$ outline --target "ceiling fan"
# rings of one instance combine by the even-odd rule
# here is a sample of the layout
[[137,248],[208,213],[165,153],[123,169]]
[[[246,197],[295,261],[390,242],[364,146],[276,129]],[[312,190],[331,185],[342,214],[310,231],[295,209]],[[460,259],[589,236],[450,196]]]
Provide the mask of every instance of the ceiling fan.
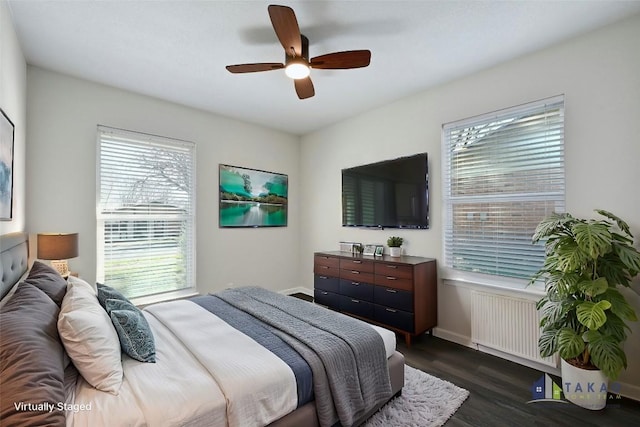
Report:
[[355,50],[330,53],[309,59],[309,40],[300,31],[294,11],[290,7],[277,5],[269,5],[268,12],[275,32],[285,51],[285,63],[258,63],[231,65],[225,67],[230,73],[244,73],[270,71],[284,68],[287,75],[294,80],[295,89],[300,100],[312,97],[315,93],[313,84],[309,76],[311,68],[324,69],[346,69],[366,67],[370,62],[371,54],[370,50]]

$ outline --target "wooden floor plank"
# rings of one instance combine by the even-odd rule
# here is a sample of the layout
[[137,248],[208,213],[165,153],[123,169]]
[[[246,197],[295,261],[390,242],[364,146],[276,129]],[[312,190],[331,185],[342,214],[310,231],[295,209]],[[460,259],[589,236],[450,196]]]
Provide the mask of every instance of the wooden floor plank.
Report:
[[[520,427],[533,426],[602,427],[640,427],[640,403],[626,398],[612,400],[603,411],[592,411],[567,403],[525,403],[531,399],[531,389],[533,382],[539,379],[543,372],[494,356],[429,335],[423,335],[413,340],[409,350],[400,337],[398,341],[398,350],[405,355],[407,364],[437,377],[451,382],[470,391],[470,396],[461,407],[447,423],[446,427],[516,426]],[[551,376],[557,384],[561,384],[560,378]]]

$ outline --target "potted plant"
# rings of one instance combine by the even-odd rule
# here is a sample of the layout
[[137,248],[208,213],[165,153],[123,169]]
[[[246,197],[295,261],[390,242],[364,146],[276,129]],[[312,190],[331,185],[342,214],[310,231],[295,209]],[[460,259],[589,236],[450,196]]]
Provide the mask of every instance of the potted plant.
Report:
[[541,313],[539,347],[540,353],[544,358],[558,353],[562,360],[561,367],[565,398],[588,409],[602,409],[606,404],[608,379],[615,380],[628,363],[622,346],[627,337],[627,321],[637,321],[636,313],[616,287],[621,286],[628,287],[632,278],[640,272],[640,253],[633,246],[633,237],[627,224],[612,213],[602,210],[596,210],[604,219],[580,219],[567,214],[554,214],[544,219],[537,227],[532,240],[534,244],[545,239],[546,257],[543,267],[533,276],[532,282],[544,278],[546,295],[536,304]]
[[387,243],[390,249],[390,256],[395,257],[400,257],[402,252],[401,245],[402,247],[403,241],[404,241],[402,237],[392,236],[388,238]]

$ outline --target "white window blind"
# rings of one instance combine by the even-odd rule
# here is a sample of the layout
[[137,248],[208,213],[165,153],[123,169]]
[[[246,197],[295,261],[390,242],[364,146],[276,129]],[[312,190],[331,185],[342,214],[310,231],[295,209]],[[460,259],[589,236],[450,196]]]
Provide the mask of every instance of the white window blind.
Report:
[[564,98],[560,96],[496,112],[443,125],[443,148],[444,244],[445,266],[455,270],[524,279],[528,279],[542,266],[544,258],[544,245],[531,245],[531,239],[537,223],[552,212],[565,212],[564,135]]
[[101,126],[98,126],[97,221],[97,272],[98,280],[118,289],[126,296],[132,298],[181,290],[195,287],[195,143]]

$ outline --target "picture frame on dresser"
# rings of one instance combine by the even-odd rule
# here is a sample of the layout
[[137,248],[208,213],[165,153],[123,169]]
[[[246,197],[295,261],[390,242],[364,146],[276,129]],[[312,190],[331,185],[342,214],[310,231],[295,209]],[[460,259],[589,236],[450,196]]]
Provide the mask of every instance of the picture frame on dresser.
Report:
[[375,253],[377,245],[373,244],[368,244],[364,246],[364,250],[362,254],[365,255],[371,256],[375,255]]
[[15,126],[4,111],[0,108],[0,220],[11,220],[13,212],[13,182],[14,140]]

